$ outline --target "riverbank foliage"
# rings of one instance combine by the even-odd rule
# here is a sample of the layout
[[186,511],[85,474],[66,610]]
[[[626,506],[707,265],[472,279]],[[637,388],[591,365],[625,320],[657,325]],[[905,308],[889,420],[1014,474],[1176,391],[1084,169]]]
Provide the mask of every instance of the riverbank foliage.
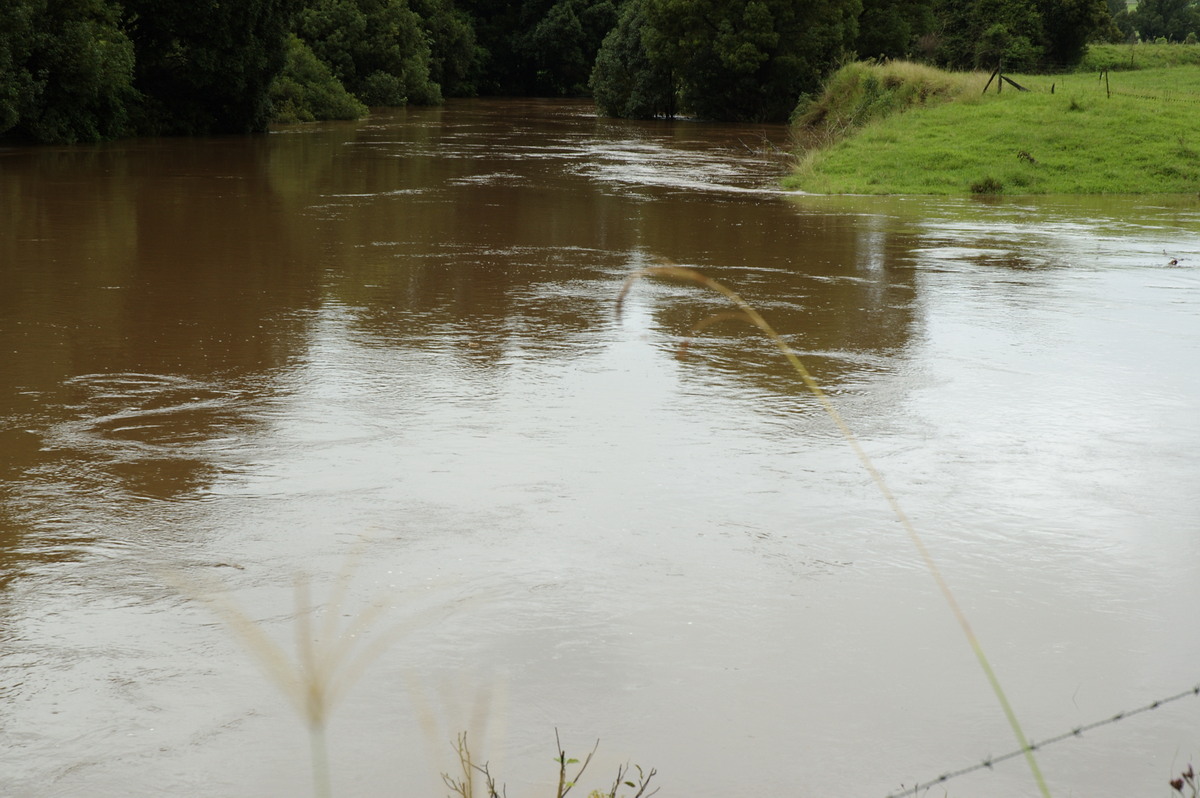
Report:
[[472,93],[472,77],[482,59],[469,17],[450,0],[267,0],[163,2],[131,0],[0,0],[0,136],[13,141],[56,143],[103,140],[133,135],[200,135],[260,132],[274,119],[340,118],[362,115],[367,104],[440,103],[444,90]]
[[1001,58],[1011,67],[1056,68],[1080,58],[1086,41],[1120,37],[1105,0],[437,0],[157,0],[0,0],[0,137],[11,141],[65,143],[150,134],[201,135],[263,131],[271,120],[304,120],[361,115],[363,106],[438,103],[445,97],[485,94],[509,96],[595,96],[603,113],[631,117],[687,115],[718,120],[785,121],[800,97],[818,93],[825,77],[859,53],[957,67],[987,66]]
[[857,20],[862,8],[859,0],[761,0],[725,2],[718,0],[630,0],[622,25],[603,42],[591,81],[601,111],[613,116],[642,116],[634,97],[645,84],[661,85],[650,74],[667,77],[647,109],[668,108],[704,118],[738,121],[784,120],[801,94],[817,90],[832,63],[843,55],[857,32]]
[[[1200,100],[1200,65],[1121,72],[1029,76],[1011,75],[1027,92],[1006,84],[999,93],[994,80],[987,94],[980,92],[989,74],[946,75],[945,81],[963,81],[964,90],[945,94],[943,102],[922,101],[920,88],[886,87],[897,69],[857,64],[847,67],[829,83],[832,91],[798,117],[799,141],[806,142],[794,174],[785,182],[788,187],[815,193],[887,194],[1040,194],[1195,193],[1200,186],[1200,136],[1194,124]],[[821,142],[817,133],[828,118],[862,119],[862,126],[854,134]],[[885,113],[871,115],[855,109],[884,107]],[[906,103],[893,99],[902,95],[911,99]]]
[[285,123],[312,122],[321,119],[356,119],[368,114],[368,107],[346,89],[334,75],[327,64],[319,58],[303,40],[293,34],[288,37],[284,69],[271,84],[270,97],[274,111],[274,121]]

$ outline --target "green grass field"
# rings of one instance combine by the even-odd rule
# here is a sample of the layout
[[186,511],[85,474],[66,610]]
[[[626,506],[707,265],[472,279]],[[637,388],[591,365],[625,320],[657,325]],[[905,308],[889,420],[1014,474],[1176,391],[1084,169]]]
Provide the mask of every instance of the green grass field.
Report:
[[[784,182],[788,188],[827,194],[1053,194],[1196,193],[1200,185],[1200,64],[1121,71],[1112,68],[1103,78],[1098,71],[1039,76],[1010,76],[1030,91],[1020,92],[1007,84],[999,94],[994,84],[982,95],[987,74],[958,74],[958,89],[924,101],[900,105],[876,99],[865,105],[883,108],[885,113],[852,112],[841,116],[828,109],[814,125],[812,112],[797,119],[799,158],[795,173]],[[881,72],[859,79],[877,94],[898,93],[897,80]],[[832,108],[864,106],[861,92],[821,99]],[[830,117],[844,120],[837,130],[820,131]],[[844,70],[884,70],[888,68],[854,63]],[[1144,57],[1154,45],[1140,45],[1133,58]],[[857,116],[862,126],[846,125],[845,119]],[[1175,45],[1174,51],[1200,51]]]
[[1200,46],[1192,45],[1140,43],[1131,45],[1125,44],[1091,44],[1076,71],[1093,72],[1106,68],[1117,70],[1134,70],[1186,65],[1200,65]]

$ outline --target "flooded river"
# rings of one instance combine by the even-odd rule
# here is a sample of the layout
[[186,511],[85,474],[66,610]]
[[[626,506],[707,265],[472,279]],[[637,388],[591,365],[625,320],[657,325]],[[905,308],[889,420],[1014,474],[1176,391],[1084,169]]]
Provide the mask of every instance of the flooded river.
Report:
[[[954,593],[1030,739],[1043,740],[1196,687],[1200,670],[1200,205],[1194,197],[1006,200],[805,197],[779,193],[784,128],[612,122],[573,102],[462,101],[441,108],[383,111],[361,122],[283,128],[263,137],[131,141],[96,147],[0,150],[0,794],[7,796],[298,796],[312,791],[305,722],[239,639],[255,628],[295,657],[297,635],[326,652],[380,642],[334,708],[327,733],[336,796],[443,796],[458,731],[514,797],[554,794],[556,729],[571,757],[600,746],[579,790],[608,787],[620,762],[657,768],[663,796],[881,797],[1018,747],[994,692],[918,551],[838,428],[768,341],[736,321],[689,332],[729,306],[696,286],[641,280],[616,315],[615,298],[630,271],[667,261],[696,268],[745,295],[801,356],[908,515]],[[1167,781],[1200,756],[1200,698],[1186,697],[1044,748],[1038,760],[1053,795],[1168,795]],[[1008,798],[1039,793],[1019,756],[920,794]],[[233,626],[199,595],[212,590],[251,621]],[[294,587],[307,574],[314,612]]]

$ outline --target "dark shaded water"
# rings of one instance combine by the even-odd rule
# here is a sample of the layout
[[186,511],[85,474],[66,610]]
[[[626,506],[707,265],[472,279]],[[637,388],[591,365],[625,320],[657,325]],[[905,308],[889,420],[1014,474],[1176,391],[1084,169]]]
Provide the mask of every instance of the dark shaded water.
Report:
[[[290,649],[297,620],[295,574],[312,574],[316,598],[336,621],[383,600],[389,613],[354,636],[384,637],[394,621],[411,621],[337,708],[329,731],[339,795],[443,795],[437,774],[454,763],[447,741],[464,728],[513,795],[549,794],[555,727],[572,755],[601,740],[590,790],[626,759],[658,767],[664,795],[879,795],[1010,750],[1015,742],[972,654],[911,544],[839,433],[770,347],[735,323],[706,328],[682,362],[673,353],[691,326],[724,307],[719,299],[685,286],[639,283],[618,319],[613,302],[626,274],[664,258],[698,268],[744,293],[789,340],[827,390],[917,525],[972,622],[1029,736],[1039,740],[1200,683],[1200,206],[1192,199],[943,200],[794,197],[776,191],[784,129],[601,121],[579,103],[475,101],[375,115],[365,122],[289,128],[261,138],[132,141],[96,148],[0,150],[0,792],[8,796],[301,795],[310,788],[304,725],[211,610],[171,586],[214,581],[271,637]],[[1200,750],[1200,699],[1186,699],[1045,750],[1040,759],[1054,794],[1154,795]],[[1028,770],[1019,759],[948,784],[949,795],[1036,795]]]

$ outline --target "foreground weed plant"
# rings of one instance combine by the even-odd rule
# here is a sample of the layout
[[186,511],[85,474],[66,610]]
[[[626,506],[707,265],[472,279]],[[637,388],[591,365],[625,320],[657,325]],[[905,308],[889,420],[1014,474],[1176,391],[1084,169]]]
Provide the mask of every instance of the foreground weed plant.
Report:
[[644,278],[658,278],[697,285],[726,297],[736,307],[736,312],[715,314],[694,325],[690,334],[695,335],[712,324],[731,317],[739,318],[758,328],[782,353],[804,384],[820,403],[871,478],[911,540],[962,629],[988,681],[1025,756],[1028,765],[1042,795],[1050,798],[1050,793],[1027,738],[973,629],[919,534],[887,483],[827,395],[794,351],[754,307],[725,285],[689,268],[670,264],[640,269],[629,275],[617,296],[616,311],[619,317],[625,299],[636,282]]
[[[294,582],[295,656],[265,633],[261,623],[249,616],[219,584],[199,582],[172,572],[163,577],[183,594],[208,604],[245,647],[305,721],[310,741],[314,796],[332,798],[333,792],[326,737],[327,724],[336,705],[371,663],[429,614],[423,612],[382,629],[378,628],[391,603],[381,596],[356,615],[344,612],[350,580],[363,552],[361,548],[349,557],[335,580],[332,593],[321,607],[314,603],[308,577],[298,576]],[[503,786],[498,788],[487,762],[475,763],[464,732],[458,735],[455,746],[460,772],[455,777],[443,772],[442,782],[459,798],[507,798]],[[618,767],[617,777],[608,791],[594,790],[587,798],[648,798],[659,790],[648,788],[657,771],[634,766],[638,774],[635,781],[627,765]],[[584,773],[600,743],[581,761],[567,757],[559,741],[557,745],[558,782],[555,798],[565,798]],[[479,694],[475,724],[484,725],[487,694]],[[434,727],[431,708],[423,706],[427,731]],[[420,706],[420,693],[414,681],[409,687]],[[624,786],[636,792],[617,795]],[[351,619],[345,625],[338,622],[343,616]]]
[[[1189,798],[1197,798],[1198,792],[1198,787],[1195,773],[1191,764],[1189,764],[1186,770],[1181,773],[1179,777],[1170,781],[1170,786],[1181,795],[1185,795]],[[1185,786],[1189,790],[1185,793]]]
[[[506,798],[506,793],[502,785],[499,789],[486,761],[481,765],[475,762],[468,745],[466,732],[457,737],[455,748],[460,767],[459,775],[442,774],[443,782],[451,791],[451,795],[460,798]],[[648,798],[658,792],[658,788],[649,790],[652,778],[658,773],[654,768],[647,772],[635,764],[638,779],[634,781],[628,765],[618,766],[617,775],[611,787],[606,792],[598,789],[589,793],[588,798]],[[576,785],[590,763],[599,745],[599,740],[582,761],[568,757],[563,749],[556,729],[558,780],[554,798],[565,798]],[[482,778],[482,793],[476,793],[476,775]],[[617,795],[623,786],[636,791],[632,794]]]

